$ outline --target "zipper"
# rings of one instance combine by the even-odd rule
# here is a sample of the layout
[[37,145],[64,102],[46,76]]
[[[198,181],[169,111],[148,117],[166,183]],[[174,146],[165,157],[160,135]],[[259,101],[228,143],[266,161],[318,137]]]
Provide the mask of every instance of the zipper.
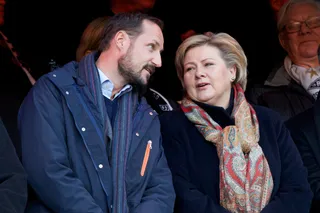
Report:
[[144,157],[141,169],[140,175],[143,176],[144,176],[146,168],[149,158],[151,149],[152,149],[152,142],[153,141],[149,140],[147,145],[146,148]]

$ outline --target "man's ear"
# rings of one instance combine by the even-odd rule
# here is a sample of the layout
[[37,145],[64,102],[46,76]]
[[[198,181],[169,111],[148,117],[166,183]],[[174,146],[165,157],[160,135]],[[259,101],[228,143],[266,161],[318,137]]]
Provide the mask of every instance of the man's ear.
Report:
[[284,32],[280,32],[278,36],[279,43],[281,44],[282,48],[286,50],[287,52],[287,46],[285,41],[287,40],[287,36]]
[[93,51],[91,50],[86,50],[85,52],[85,56],[91,53]]
[[126,50],[127,48],[130,44],[130,40],[129,35],[124,31],[122,30],[117,32],[114,38],[115,39],[115,43],[118,49],[121,50]]

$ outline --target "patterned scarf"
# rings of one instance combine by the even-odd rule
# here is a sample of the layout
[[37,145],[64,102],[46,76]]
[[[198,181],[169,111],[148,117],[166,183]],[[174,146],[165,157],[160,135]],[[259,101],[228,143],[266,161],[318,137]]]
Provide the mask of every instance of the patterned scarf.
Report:
[[316,101],[320,88],[320,67],[313,67],[307,68],[296,65],[292,63],[291,59],[287,56],[286,56],[284,60],[284,67],[287,72],[291,78],[295,80],[298,84],[302,85],[305,90],[311,95],[313,96]]
[[127,213],[128,211],[126,191],[126,187],[125,183],[127,158],[128,156],[131,139],[133,124],[133,117],[138,105],[138,93],[131,91],[127,92],[119,97],[117,112],[113,128],[108,116],[104,100],[101,89],[101,84],[97,68],[95,64],[95,53],[91,53],[81,60],[79,66],[79,75],[86,83],[94,99],[95,104],[97,107],[102,118],[105,133],[106,143],[112,143],[112,155],[111,160],[113,184],[113,204],[112,213]]
[[235,92],[234,103],[234,107],[231,115],[235,120],[235,125],[231,126],[227,126],[223,129],[200,107],[187,97],[183,98],[181,107],[186,116],[197,128],[207,141],[211,142],[217,147],[217,151],[220,163],[219,167],[220,173],[220,204],[226,209],[235,213],[259,213],[267,205],[270,199],[273,188],[273,181],[270,169],[267,161],[259,144],[259,126],[256,114],[251,105],[246,101],[244,93],[240,85],[236,84],[233,88]]

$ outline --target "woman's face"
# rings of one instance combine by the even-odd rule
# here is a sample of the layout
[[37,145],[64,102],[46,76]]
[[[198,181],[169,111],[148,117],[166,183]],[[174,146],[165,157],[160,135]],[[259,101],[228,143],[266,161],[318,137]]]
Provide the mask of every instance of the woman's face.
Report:
[[227,108],[229,103],[230,95],[232,84],[232,78],[235,79],[236,73],[235,67],[227,68],[225,61],[221,58],[219,49],[213,46],[203,45],[205,46],[200,46],[190,49],[187,53],[184,60],[184,75],[183,79],[184,83],[184,87],[189,97],[193,100],[211,105],[216,106]]

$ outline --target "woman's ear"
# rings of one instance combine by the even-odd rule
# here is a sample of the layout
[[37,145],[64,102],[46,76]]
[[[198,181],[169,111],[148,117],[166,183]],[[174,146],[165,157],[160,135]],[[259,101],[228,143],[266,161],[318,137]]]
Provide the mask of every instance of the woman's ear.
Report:
[[234,82],[236,78],[237,70],[235,65],[233,65],[230,69],[229,67],[230,76],[231,74],[230,81],[233,82]]

